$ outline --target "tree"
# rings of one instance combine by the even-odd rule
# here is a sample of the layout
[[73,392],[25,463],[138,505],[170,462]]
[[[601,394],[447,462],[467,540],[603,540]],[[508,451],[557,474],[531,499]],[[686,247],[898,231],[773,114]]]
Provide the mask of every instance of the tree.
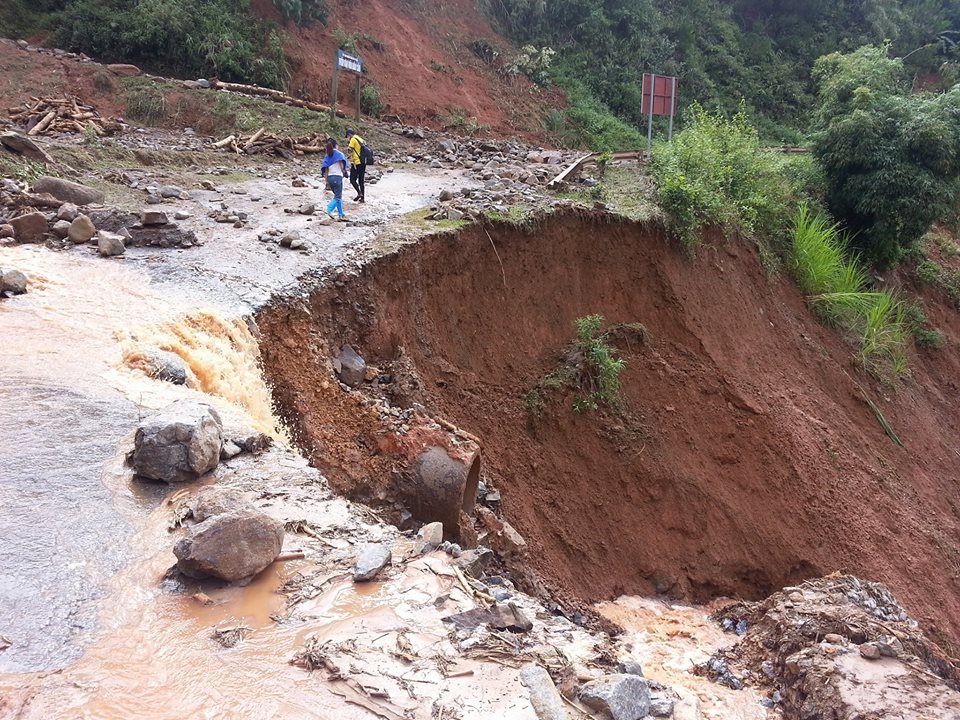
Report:
[[827,178],[827,199],[831,212],[854,233],[853,245],[879,266],[888,266],[898,259],[903,249],[915,243],[935,221],[947,218],[956,203],[960,182],[960,85],[943,94],[912,93],[901,59],[890,58],[888,46],[865,46],[849,54],[834,53],[818,60],[813,71],[819,85],[820,107],[817,114],[813,151]]

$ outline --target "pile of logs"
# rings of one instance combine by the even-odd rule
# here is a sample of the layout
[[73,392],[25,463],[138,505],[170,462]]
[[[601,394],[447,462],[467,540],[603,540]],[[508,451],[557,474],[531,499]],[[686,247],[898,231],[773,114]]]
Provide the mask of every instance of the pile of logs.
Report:
[[231,135],[211,144],[214,149],[228,149],[238,154],[243,153],[250,155],[265,154],[272,154],[288,159],[292,159],[298,155],[321,153],[325,151],[324,144],[326,136],[322,134],[316,133],[296,138],[290,137],[281,137],[264,132],[265,128],[261,128],[251,135]]
[[18,107],[7,109],[11,120],[24,128],[29,136],[46,135],[60,133],[92,132],[99,136],[115,134],[123,129],[123,123],[115,119],[107,119],[100,116],[95,107],[80,103],[77,97],[67,96],[61,98],[47,97],[43,98],[33,97]]

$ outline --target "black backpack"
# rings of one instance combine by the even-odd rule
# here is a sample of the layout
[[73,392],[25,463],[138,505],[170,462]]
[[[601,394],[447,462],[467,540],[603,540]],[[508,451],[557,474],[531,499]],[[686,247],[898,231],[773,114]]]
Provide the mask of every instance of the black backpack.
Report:
[[375,164],[375,154],[372,147],[365,143],[361,143],[360,154],[360,158],[361,164],[367,165],[371,165]]

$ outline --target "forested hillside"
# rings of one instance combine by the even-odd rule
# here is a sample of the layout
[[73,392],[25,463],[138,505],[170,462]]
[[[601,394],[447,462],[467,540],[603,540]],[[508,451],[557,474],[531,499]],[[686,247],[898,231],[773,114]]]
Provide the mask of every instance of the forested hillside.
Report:
[[811,74],[814,62],[821,55],[890,40],[894,56],[910,55],[910,68],[919,76],[938,71],[943,64],[956,61],[955,42],[960,36],[960,2],[945,0],[810,0],[792,3],[768,0],[483,0],[499,28],[516,41],[556,49],[555,74],[576,95],[587,89],[619,117],[633,124],[641,124],[641,76],[645,70],[680,76],[683,105],[695,100],[707,107],[733,112],[744,97],[749,113],[757,118],[765,135],[788,138],[807,125],[814,96]]

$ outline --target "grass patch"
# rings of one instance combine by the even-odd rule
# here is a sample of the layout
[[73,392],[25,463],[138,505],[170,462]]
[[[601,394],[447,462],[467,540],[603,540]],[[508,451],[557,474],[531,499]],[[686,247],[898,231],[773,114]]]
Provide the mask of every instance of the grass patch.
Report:
[[162,125],[168,116],[166,95],[161,85],[149,79],[138,77],[122,78],[121,92],[123,97],[126,119],[147,126],[155,127]]
[[427,218],[433,213],[433,209],[429,207],[425,207],[413,211],[403,216],[403,220],[406,224],[411,225],[418,229],[431,230],[455,230],[468,225],[470,221],[466,219],[456,220],[431,220]]
[[444,129],[451,130],[467,135],[474,135],[489,128],[482,124],[474,117],[469,115],[466,109],[459,107],[449,107],[447,115],[437,115],[438,121],[442,123]]
[[821,322],[838,329],[857,347],[857,358],[864,368],[882,378],[901,377],[908,374],[906,351],[909,331],[903,303],[888,291],[869,291],[867,277],[856,257],[848,254],[846,241],[839,235],[837,227],[822,214],[812,212],[802,204],[795,216],[791,265],[794,276],[807,297],[809,306]]

